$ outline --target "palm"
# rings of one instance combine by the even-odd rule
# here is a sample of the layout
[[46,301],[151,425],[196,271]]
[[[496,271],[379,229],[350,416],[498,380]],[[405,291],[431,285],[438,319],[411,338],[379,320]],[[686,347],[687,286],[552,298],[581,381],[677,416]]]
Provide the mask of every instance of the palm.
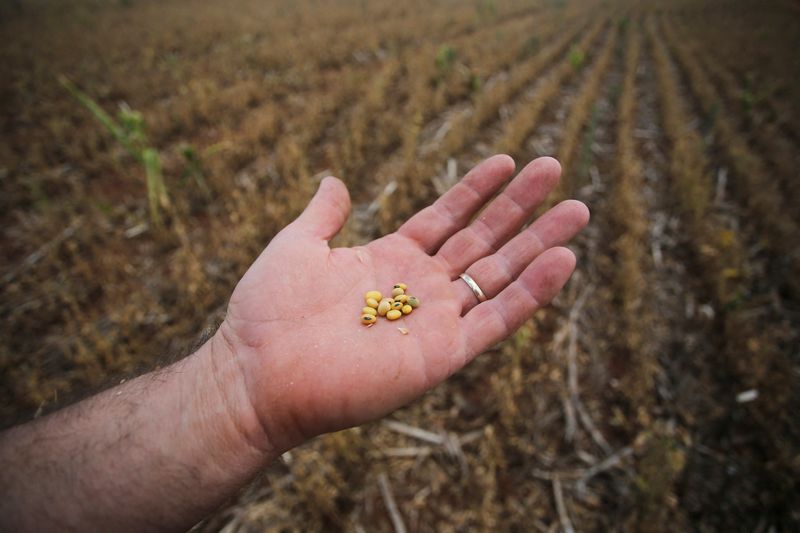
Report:
[[[325,217],[342,218],[320,206],[322,219],[305,220],[314,216],[314,202],[303,216],[276,237],[243,278],[231,298],[226,325],[244,372],[250,394],[259,416],[278,410],[287,414],[276,421],[268,414],[266,423],[293,443],[321,432],[342,428],[379,417],[415,398],[457,370],[486,347],[511,333],[540,304],[550,299],[566,280],[575,262],[568,250],[547,254],[542,250],[524,250],[518,236],[497,253],[488,255],[470,244],[471,234],[452,233],[436,211],[438,202],[447,201],[448,195],[412,219],[398,231],[361,247],[329,249],[326,242],[344,221]],[[419,297],[423,304],[413,313],[393,322],[382,319],[369,328],[361,325],[359,318],[365,292],[377,289],[386,295],[396,282],[408,283],[408,292]],[[574,202],[537,221],[541,235],[534,236],[546,249],[567,239],[586,222],[585,209]],[[465,177],[483,185],[486,195],[496,190],[514,168],[494,157]],[[456,275],[469,271],[492,299],[470,310],[478,300]],[[500,257],[506,249],[519,257],[524,272],[509,272],[509,259]],[[528,213],[521,213],[506,223],[513,236]],[[554,184],[554,179],[530,200],[530,211]],[[544,179],[533,170],[514,179],[530,182]],[[463,209],[465,220],[454,220],[453,227],[463,227],[474,209]],[[503,234],[494,246],[500,247],[511,236]],[[331,227],[315,232],[312,227],[327,224]],[[496,265],[500,259],[505,266],[502,273]],[[450,216],[457,211],[450,205],[446,211]],[[536,274],[526,285],[523,278]],[[537,272],[527,272],[538,264]]]

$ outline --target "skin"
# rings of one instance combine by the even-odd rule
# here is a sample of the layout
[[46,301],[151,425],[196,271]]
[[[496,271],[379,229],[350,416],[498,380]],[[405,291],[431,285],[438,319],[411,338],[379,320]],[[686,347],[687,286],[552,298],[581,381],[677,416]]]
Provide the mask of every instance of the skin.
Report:
[[[162,371],[142,377],[46,417],[0,434],[0,521],[0,529],[31,530],[63,529],[170,530],[187,528],[218,506],[280,454],[318,434],[354,426],[385,416],[446,379],[487,348],[507,337],[563,287],[576,265],[573,253],[562,246],[589,221],[588,209],[578,201],[564,201],[521,230],[534,211],[556,185],[561,169],[555,160],[543,157],[530,163],[509,183],[515,164],[508,156],[493,156],[473,169],[452,189],[391,234],[360,247],[330,249],[327,242],[341,229],[351,209],[346,187],[336,178],[326,178],[302,215],[278,234],[251,266],[232,293],[226,318],[215,335],[197,353]],[[413,313],[391,322],[382,318],[369,328],[359,323],[365,292],[376,289],[387,295],[396,282],[405,282],[422,303]],[[481,304],[458,275],[468,272],[490,298]]]

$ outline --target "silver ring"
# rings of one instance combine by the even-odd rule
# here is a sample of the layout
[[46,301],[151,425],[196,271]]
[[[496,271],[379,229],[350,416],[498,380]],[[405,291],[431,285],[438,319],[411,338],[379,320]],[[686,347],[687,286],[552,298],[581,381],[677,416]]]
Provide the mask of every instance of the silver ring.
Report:
[[475,281],[466,273],[459,274],[459,276],[469,287],[472,291],[480,303],[481,303],[487,300],[487,297]]

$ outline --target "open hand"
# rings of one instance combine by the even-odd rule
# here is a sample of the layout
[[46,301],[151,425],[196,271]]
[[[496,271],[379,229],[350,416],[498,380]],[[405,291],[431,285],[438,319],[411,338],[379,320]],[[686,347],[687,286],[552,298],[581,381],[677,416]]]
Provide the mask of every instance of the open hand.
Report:
[[[552,208],[520,232],[523,225],[555,186],[561,173],[556,160],[544,157],[531,162],[498,194],[516,168],[511,157],[500,155],[484,160],[432,205],[412,217],[399,230],[361,247],[329,249],[328,242],[344,225],[351,207],[346,187],[336,178],[326,178],[303,214],[272,240],[235,288],[229,304],[227,316],[219,332],[241,368],[250,402],[272,448],[283,451],[317,434],[353,426],[385,415],[429,390],[492,345],[504,339],[558,293],[576,267],[574,254],[561,246],[589,222],[588,208],[576,200],[567,200]],[[386,296],[397,281],[408,284],[408,293],[418,296],[422,303],[413,313],[393,322],[382,319],[369,328],[359,322],[365,292],[376,289]],[[489,299],[481,303],[458,274],[468,272]],[[488,203],[477,218],[472,218]]]

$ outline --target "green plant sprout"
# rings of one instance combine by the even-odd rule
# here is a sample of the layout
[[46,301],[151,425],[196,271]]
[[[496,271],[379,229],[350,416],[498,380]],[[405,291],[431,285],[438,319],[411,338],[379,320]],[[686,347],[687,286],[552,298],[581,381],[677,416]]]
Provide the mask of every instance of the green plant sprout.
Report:
[[132,109],[126,104],[121,104],[116,120],[103,110],[99,105],[67,78],[61,74],[58,78],[59,83],[87,108],[94,117],[105,127],[127,152],[143,166],[145,172],[150,213],[152,222],[156,227],[160,227],[162,222],[160,209],[168,209],[170,204],[164,182],[159,152],[153,147],[149,145],[145,130],[144,119],[141,113]]
[[580,70],[584,63],[585,59],[585,55],[583,51],[579,48],[577,46],[573,45],[569,53],[569,61],[571,65],[576,71]]
[[205,178],[205,174],[200,155],[193,145],[189,144],[185,144],[180,147],[180,152],[186,165],[181,177],[182,182],[187,176],[191,176],[195,181],[206,199],[210,199],[211,192]]
[[444,77],[452,68],[455,63],[457,57],[456,50],[451,46],[447,44],[441,45],[437,51],[435,61],[438,72],[440,77]]

